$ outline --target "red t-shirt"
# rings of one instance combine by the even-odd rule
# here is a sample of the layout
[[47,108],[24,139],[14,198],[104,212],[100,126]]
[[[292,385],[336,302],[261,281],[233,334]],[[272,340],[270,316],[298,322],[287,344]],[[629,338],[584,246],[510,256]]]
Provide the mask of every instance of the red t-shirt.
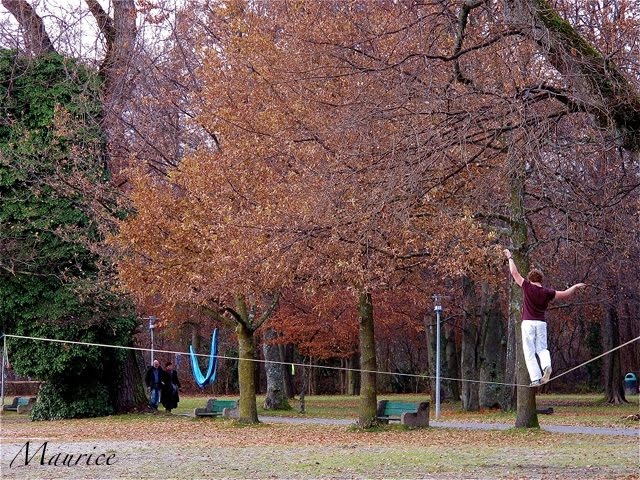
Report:
[[555,290],[535,285],[525,279],[522,285],[524,297],[522,316],[522,320],[535,320],[546,321],[545,314],[548,305],[555,296]]

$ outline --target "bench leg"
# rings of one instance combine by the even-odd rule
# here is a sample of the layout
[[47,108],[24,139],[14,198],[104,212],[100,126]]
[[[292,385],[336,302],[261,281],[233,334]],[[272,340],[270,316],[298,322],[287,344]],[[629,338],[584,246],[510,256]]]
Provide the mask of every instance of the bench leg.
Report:
[[405,412],[401,416],[401,424],[406,426],[417,427],[424,427],[429,426],[429,410],[421,410],[416,413]]
[[29,404],[25,405],[19,405],[17,408],[17,413],[20,414],[24,414],[28,413],[32,410],[33,406],[33,404]]
[[236,408],[223,408],[222,412],[222,416],[225,418],[229,418],[238,419],[239,417],[239,410],[236,406]]

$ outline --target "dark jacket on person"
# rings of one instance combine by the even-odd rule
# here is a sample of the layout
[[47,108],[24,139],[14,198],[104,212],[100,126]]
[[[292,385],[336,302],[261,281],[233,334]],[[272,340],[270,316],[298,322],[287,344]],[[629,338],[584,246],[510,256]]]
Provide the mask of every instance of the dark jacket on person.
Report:
[[179,388],[182,387],[178,378],[177,371],[173,370],[171,372],[167,371],[163,371],[163,382],[161,394],[161,402],[165,409],[170,410],[177,407],[179,400]]
[[157,382],[154,374],[154,367],[150,366],[147,370],[145,377],[145,383],[147,387],[154,389],[160,389],[162,385],[163,378],[164,372],[161,366],[157,368],[158,373]]

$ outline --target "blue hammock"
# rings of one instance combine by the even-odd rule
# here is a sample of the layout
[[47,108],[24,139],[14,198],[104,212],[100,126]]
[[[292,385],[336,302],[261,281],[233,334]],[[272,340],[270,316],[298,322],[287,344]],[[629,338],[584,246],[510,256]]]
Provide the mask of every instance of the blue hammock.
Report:
[[202,388],[209,384],[213,383],[215,380],[217,369],[218,331],[216,327],[212,335],[211,351],[206,375],[203,375],[200,369],[197,357],[192,344],[190,347],[190,356],[192,371],[196,382],[200,388]]

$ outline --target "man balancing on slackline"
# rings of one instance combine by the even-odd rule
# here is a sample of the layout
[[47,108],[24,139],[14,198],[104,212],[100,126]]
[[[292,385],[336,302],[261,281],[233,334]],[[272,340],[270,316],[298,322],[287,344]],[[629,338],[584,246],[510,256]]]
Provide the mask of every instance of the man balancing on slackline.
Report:
[[[547,348],[547,328],[545,315],[549,303],[554,300],[565,300],[572,296],[577,290],[585,287],[585,283],[578,283],[563,291],[558,291],[542,286],[543,274],[539,269],[532,269],[528,274],[526,280],[521,276],[512,258],[511,252],[504,248],[504,254],[508,259],[510,272],[514,280],[523,290],[524,298],[522,312],[522,320],[521,324],[523,353],[531,381],[530,387],[539,386],[548,382],[552,372],[550,354]],[[540,367],[536,359],[537,354],[540,360]]]

